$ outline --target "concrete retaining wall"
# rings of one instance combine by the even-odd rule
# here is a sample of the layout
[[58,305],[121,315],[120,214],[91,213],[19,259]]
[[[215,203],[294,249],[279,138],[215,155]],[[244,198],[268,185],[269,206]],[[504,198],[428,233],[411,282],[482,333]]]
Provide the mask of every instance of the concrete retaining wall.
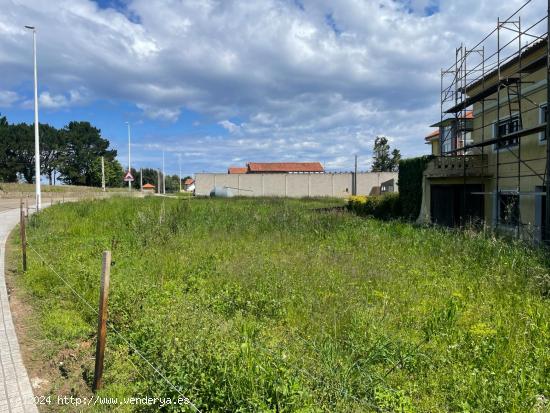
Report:
[[[208,196],[214,187],[230,187],[235,195],[248,196],[309,197],[332,197],[345,198],[352,194],[353,173],[320,173],[280,174],[238,174],[216,173],[197,173],[195,177],[195,195]],[[397,182],[397,172],[383,172],[379,173],[357,173],[357,195],[369,195],[375,192],[379,188],[381,183],[393,179]]]

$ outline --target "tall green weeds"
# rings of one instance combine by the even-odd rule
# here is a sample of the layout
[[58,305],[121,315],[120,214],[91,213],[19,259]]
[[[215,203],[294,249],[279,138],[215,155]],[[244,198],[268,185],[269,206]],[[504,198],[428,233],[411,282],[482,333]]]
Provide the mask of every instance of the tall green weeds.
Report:
[[[548,262],[543,252],[474,234],[416,227],[400,222],[381,222],[342,212],[318,211],[336,202],[324,200],[243,199],[166,200],[150,199],[116,199],[54,206],[31,218],[28,240],[94,307],[97,301],[102,249],[112,249],[114,262],[111,275],[110,322],[203,411],[301,411],[438,412],[442,411],[511,412],[547,411],[550,394],[550,303],[547,296]],[[19,278],[20,285],[30,296],[42,323],[42,336],[51,338],[52,354],[93,339],[96,318],[36,256],[30,254],[29,271]],[[105,385],[102,396],[177,396],[111,329],[109,333]],[[185,407],[167,406],[165,411],[187,411]]]

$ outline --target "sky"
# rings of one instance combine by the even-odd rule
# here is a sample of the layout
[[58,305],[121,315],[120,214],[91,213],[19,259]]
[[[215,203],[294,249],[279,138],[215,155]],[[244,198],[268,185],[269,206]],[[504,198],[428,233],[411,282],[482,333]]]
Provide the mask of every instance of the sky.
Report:
[[[12,123],[33,122],[33,100],[32,34],[24,26],[37,26],[40,122],[62,127],[72,120],[88,121],[101,130],[103,136],[111,141],[123,166],[128,164],[127,121],[132,127],[132,167],[160,167],[165,150],[166,172],[187,174],[221,171],[250,162],[297,161],[321,161],[328,171],[351,171],[357,153],[361,170],[369,169],[373,143],[376,135],[388,136],[392,148],[398,148],[405,158],[430,152],[423,138],[431,131],[429,125],[440,119],[440,69],[454,63],[455,50],[461,43],[472,46],[496,26],[497,17],[508,17],[526,0],[337,0],[50,0],[0,0],[0,112]],[[522,22],[534,21],[546,12],[543,0],[535,0],[522,11]]]

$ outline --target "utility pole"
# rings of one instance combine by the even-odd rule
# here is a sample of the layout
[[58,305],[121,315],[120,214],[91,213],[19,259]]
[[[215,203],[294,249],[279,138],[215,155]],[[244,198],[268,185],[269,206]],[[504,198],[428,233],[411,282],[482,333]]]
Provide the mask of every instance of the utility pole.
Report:
[[140,191],[143,192],[143,171],[142,169],[144,168],[140,168]]
[[355,164],[353,177],[352,184],[352,195],[357,195],[357,183],[358,163],[358,156],[359,155],[355,154]]
[[157,168],[157,193],[160,194],[161,194],[161,186],[160,173],[160,169]]
[[164,151],[163,149],[162,156],[162,184],[163,192],[161,193],[165,194],[165,156]]
[[[131,173],[131,140],[130,123],[128,122],[126,122],[128,131],[128,172]],[[131,189],[132,181],[128,181],[128,188],[131,193]]]
[[41,177],[40,168],[40,156],[39,133],[38,106],[38,88],[37,65],[36,40],[36,28],[33,26],[25,26],[26,29],[32,30],[33,36],[33,50],[34,72],[34,121],[35,143],[35,173],[36,211],[41,210],[41,188],[40,175]]
[[102,191],[104,192],[106,191],[105,174],[104,159],[103,155],[101,158],[101,162],[102,180]]
[[181,194],[182,190],[182,184],[181,167],[181,154],[178,154],[179,170],[179,191]]

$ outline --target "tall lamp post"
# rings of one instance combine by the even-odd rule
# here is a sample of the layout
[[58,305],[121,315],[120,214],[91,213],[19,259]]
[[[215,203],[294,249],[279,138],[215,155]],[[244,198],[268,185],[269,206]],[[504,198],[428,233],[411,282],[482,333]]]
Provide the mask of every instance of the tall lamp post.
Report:
[[39,134],[38,105],[38,86],[37,67],[36,44],[36,30],[34,26],[25,26],[26,29],[32,30],[33,36],[33,50],[34,72],[34,120],[35,142],[35,179],[36,201],[36,211],[41,210],[41,188],[40,175],[41,177],[40,168],[40,157]]
[[[128,122],[124,122],[127,124],[128,136],[128,173],[131,173],[131,140],[130,123]],[[132,182],[130,179],[128,182],[128,187],[130,192],[131,192],[131,188]]]

